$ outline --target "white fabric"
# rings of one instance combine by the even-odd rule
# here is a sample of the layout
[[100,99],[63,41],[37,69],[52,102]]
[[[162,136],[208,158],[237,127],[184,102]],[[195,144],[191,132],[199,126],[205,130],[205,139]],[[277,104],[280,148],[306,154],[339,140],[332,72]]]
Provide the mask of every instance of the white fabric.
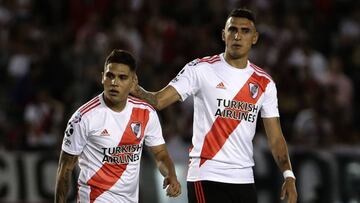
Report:
[[[138,192],[140,162],[144,141],[146,146],[157,146],[165,143],[162,135],[162,131],[156,111],[152,109],[152,107],[146,103],[129,97],[125,107],[121,112],[114,112],[105,105],[102,94],[101,94],[78,109],[69,120],[67,129],[66,129],[62,146],[62,150],[73,155],[79,155],[79,165],[81,169],[78,182],[79,186],[79,198],[80,202],[90,202],[90,196],[91,188],[87,182],[106,164],[119,166],[123,164],[127,165],[125,170],[120,177],[111,188],[105,190],[101,195],[96,198],[94,202],[138,202]],[[119,145],[123,137],[125,129],[131,121],[134,130],[130,130],[126,137],[136,136],[137,131],[141,137],[142,132],[144,137],[135,138],[139,143],[127,143]],[[125,154],[131,154],[130,157],[134,160],[125,161],[121,162],[117,157],[123,156]],[[132,112],[138,110],[146,113],[141,113],[130,121]],[[137,123],[144,127],[144,132],[135,130]],[[148,120],[146,124],[146,118],[145,114],[148,114]],[[105,158],[114,158],[112,162]],[[101,189],[100,185],[95,185]]]
[[289,177],[295,179],[296,179],[294,174],[293,171],[289,170],[285,170],[283,173],[284,180],[285,179]]
[[[192,141],[193,147],[190,152],[190,162],[187,180],[191,181],[208,180],[229,183],[254,183],[252,168],[254,166],[252,141],[254,136],[258,114],[261,110],[261,116],[266,118],[275,117],[279,117],[276,87],[271,77],[262,70],[248,61],[246,68],[242,69],[235,68],[229,65],[225,60],[222,54],[201,59],[197,59],[187,64],[169,84],[175,88],[183,101],[188,97],[192,95],[194,99],[194,113],[193,134]],[[200,166],[201,155],[204,145],[205,137],[214,124],[215,120],[219,117],[219,113],[224,111],[230,103],[230,109],[224,125],[226,126],[231,120],[241,121],[234,129],[219,150],[212,158],[207,160]],[[248,117],[244,119],[244,117],[235,119],[230,117],[241,111],[247,113]],[[249,88],[247,94],[242,94],[239,101],[235,96],[242,88],[245,89]],[[214,134],[216,135],[222,134],[222,129]],[[252,94],[250,88],[255,85],[255,87]],[[247,82],[251,77],[253,82]],[[211,146],[212,149],[217,146]],[[247,107],[241,105],[247,105]]]

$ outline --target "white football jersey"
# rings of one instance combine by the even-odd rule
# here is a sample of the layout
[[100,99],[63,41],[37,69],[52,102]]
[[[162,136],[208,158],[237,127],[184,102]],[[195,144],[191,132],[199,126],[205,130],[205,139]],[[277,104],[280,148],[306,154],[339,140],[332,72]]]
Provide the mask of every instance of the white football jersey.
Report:
[[169,84],[175,88],[183,100],[192,95],[194,99],[194,113],[192,147],[189,154],[190,158],[187,181],[193,181],[206,180],[229,183],[254,183],[252,167],[254,166],[252,141],[255,134],[257,117],[260,111],[262,117],[279,117],[277,95],[276,87],[272,79],[265,71],[248,61],[246,68],[242,69],[234,68],[225,61],[223,54],[222,54],[195,60],[187,64]]
[[103,203],[113,202],[124,203],[133,203],[138,202],[138,193],[140,162],[143,146],[143,144],[150,146],[157,146],[165,143],[162,135],[162,131],[156,111],[148,104],[143,101],[129,96],[125,108],[120,112],[116,112],[107,107],[103,99],[103,94],[100,94],[81,107],[76,111],[68,122],[63,141],[62,150],[70,154],[79,156],[79,162],[80,172],[78,182],[78,202]]

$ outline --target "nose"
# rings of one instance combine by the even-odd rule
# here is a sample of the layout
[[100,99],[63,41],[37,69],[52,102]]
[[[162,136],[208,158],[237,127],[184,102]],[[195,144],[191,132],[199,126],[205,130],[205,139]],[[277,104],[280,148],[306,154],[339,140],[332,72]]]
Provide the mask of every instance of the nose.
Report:
[[115,78],[111,80],[111,85],[116,85],[117,83],[116,82],[116,78]]
[[240,35],[239,32],[236,32],[234,36],[235,41],[236,40],[239,40],[240,39]]

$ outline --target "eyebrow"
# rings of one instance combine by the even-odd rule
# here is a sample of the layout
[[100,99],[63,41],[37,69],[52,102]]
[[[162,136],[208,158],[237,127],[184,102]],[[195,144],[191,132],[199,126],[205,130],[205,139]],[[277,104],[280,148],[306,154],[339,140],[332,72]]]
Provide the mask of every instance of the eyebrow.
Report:
[[245,27],[241,27],[240,30],[247,31],[251,31],[252,29],[253,28]]
[[131,74],[124,73],[122,72],[117,74],[113,72],[109,71],[108,71],[104,73],[106,74],[104,75],[111,75],[109,74],[116,76],[128,76]]
[[231,30],[236,29],[237,30],[241,30],[245,31],[246,30],[251,31],[252,30],[256,30],[256,29],[250,26],[242,25],[238,27],[234,25],[230,25],[227,29],[227,30]]

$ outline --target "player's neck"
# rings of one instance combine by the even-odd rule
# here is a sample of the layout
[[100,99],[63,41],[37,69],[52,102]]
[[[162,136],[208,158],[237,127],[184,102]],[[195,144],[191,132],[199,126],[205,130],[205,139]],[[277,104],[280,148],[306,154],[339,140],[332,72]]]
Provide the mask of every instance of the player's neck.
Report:
[[246,56],[240,57],[235,59],[230,56],[230,55],[225,52],[224,57],[225,61],[230,65],[236,68],[242,69],[246,68],[248,59],[248,56]]
[[124,109],[126,104],[126,100],[124,101],[116,102],[116,103],[110,100],[104,95],[104,101],[107,107],[111,109],[111,110],[116,112],[120,112]]

